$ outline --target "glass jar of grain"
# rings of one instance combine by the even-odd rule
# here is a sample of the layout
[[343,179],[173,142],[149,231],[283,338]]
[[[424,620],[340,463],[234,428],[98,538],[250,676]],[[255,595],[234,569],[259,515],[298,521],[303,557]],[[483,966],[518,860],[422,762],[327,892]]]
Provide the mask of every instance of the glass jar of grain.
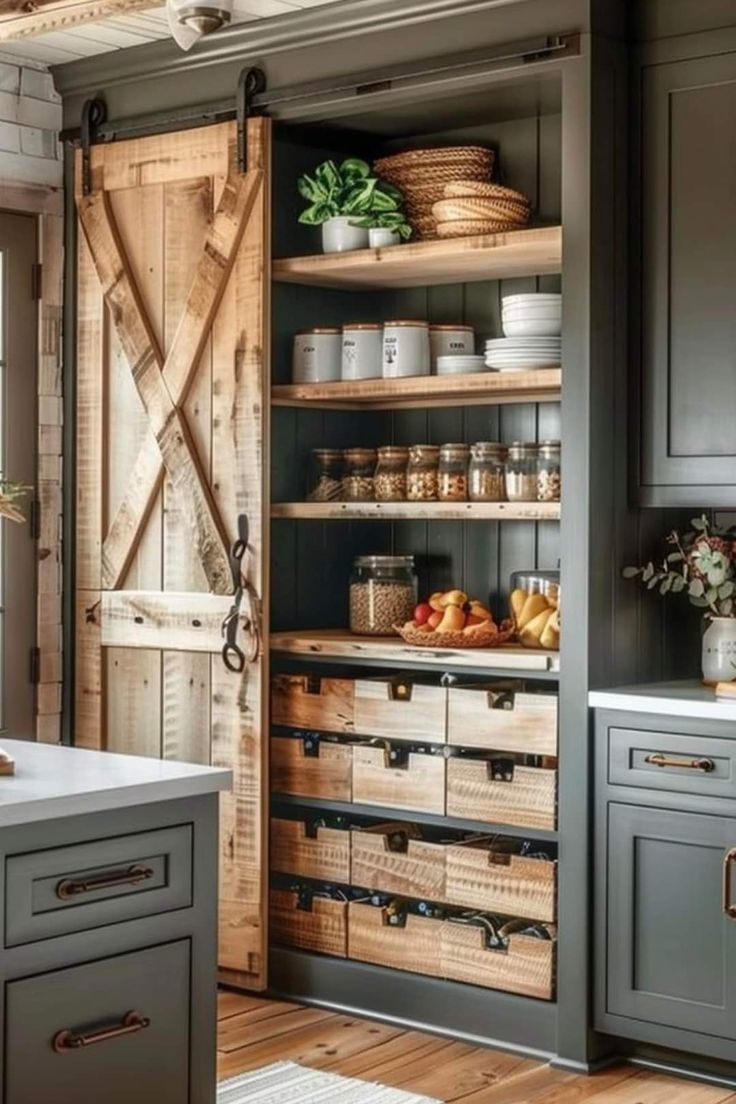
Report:
[[559,440],[545,440],[540,443],[538,455],[537,472],[537,501],[542,502],[559,502],[561,497],[561,446]]
[[492,502],[501,502],[506,500],[506,461],[508,450],[506,446],[497,442],[478,442],[471,447],[471,455],[468,479],[468,492],[471,501]]
[[441,501],[454,502],[465,502],[468,497],[468,468],[470,449],[468,445],[455,443],[441,445],[439,456],[438,481],[438,496]]
[[376,449],[359,447],[344,450],[344,472],[342,481],[343,499],[351,502],[370,501],[374,500],[374,475],[376,464]]
[[396,626],[400,626],[412,618],[417,601],[417,579],[413,556],[366,555],[355,558],[350,583],[349,605],[350,609],[350,631],[356,634],[385,636],[394,635]]
[[412,501],[436,501],[438,497],[438,472],[439,446],[421,444],[411,446],[409,450],[409,461],[407,471],[407,500]]
[[407,447],[397,446],[382,446],[377,451],[378,457],[374,481],[376,501],[405,501],[407,492],[407,467],[409,451]]
[[312,452],[307,501],[317,502],[339,501],[342,496],[343,452],[338,449],[325,448],[312,450]]
[[506,489],[507,497],[510,502],[532,502],[537,500],[537,473],[538,447],[535,443],[513,442],[509,447],[506,465]]

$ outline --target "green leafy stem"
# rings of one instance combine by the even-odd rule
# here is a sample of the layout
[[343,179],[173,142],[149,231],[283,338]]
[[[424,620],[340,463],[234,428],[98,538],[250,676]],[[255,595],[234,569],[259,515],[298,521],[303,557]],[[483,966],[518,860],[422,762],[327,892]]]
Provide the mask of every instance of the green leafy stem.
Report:
[[410,237],[411,229],[402,210],[403,198],[401,191],[372,175],[369,164],[358,158],[349,158],[338,164],[330,159],[317,166],[312,175],[304,174],[297,181],[299,193],[310,205],[299,215],[299,223],[317,227],[333,217],[351,217],[351,224],[368,228],[381,227],[395,231],[404,239]]

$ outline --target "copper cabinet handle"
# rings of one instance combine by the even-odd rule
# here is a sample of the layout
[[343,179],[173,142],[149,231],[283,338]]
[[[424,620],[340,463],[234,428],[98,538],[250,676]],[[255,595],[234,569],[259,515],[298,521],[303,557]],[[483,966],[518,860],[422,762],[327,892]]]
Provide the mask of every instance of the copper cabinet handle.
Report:
[[680,759],[668,756],[662,753],[653,753],[646,756],[644,761],[649,764],[664,768],[665,767],[688,769],[709,773],[715,769],[715,764],[712,759],[706,758]]
[[736,848],[731,848],[726,854],[723,861],[722,894],[722,902],[723,910],[730,920],[736,920],[736,905],[732,901],[732,888],[731,875],[733,864],[736,859]]
[[103,874],[89,879],[62,879],[56,887],[56,896],[64,900],[86,893],[126,885],[136,885],[153,877],[155,872],[152,868],[136,864],[121,870]]
[[60,1054],[117,1038],[134,1034],[150,1026],[151,1019],[136,1011],[128,1011],[120,1023],[88,1034],[76,1033],[69,1029],[62,1029],[53,1036],[52,1045],[55,1052]]

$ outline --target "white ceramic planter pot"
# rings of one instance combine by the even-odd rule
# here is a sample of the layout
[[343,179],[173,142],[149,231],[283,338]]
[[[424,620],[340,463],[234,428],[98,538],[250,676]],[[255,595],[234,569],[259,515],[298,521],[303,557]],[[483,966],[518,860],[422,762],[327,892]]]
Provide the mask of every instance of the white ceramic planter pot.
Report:
[[702,641],[702,659],[703,681],[710,686],[720,681],[733,681],[736,677],[736,618],[717,617],[709,619]]
[[392,246],[400,244],[400,235],[396,232],[386,228],[377,227],[369,229],[369,244],[371,248],[379,248]]
[[369,232],[367,228],[351,225],[351,217],[341,217],[330,218],[322,226],[322,245],[324,253],[349,251],[367,248],[369,243]]

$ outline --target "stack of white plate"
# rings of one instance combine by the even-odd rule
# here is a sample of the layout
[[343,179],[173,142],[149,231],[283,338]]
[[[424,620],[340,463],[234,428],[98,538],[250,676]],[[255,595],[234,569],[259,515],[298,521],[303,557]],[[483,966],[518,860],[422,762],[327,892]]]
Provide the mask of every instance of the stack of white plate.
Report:
[[510,337],[486,340],[485,364],[489,368],[501,371],[520,371],[558,367],[561,362],[561,337]]
[[561,335],[562,313],[561,294],[528,293],[502,297],[502,327],[506,337],[552,337]]
[[438,355],[436,363],[437,375],[466,374],[481,372],[486,369],[486,358],[481,355],[459,354]]

